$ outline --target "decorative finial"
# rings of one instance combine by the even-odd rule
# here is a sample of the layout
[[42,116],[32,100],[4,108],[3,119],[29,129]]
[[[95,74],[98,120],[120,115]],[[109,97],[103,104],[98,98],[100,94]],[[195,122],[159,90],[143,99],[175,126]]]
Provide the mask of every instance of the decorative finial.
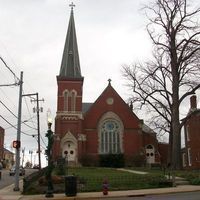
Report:
[[70,9],[73,10],[73,9],[75,6],[75,5],[72,1],[71,4],[68,5],[72,8]]
[[111,79],[110,78],[108,79],[109,85],[111,85]]

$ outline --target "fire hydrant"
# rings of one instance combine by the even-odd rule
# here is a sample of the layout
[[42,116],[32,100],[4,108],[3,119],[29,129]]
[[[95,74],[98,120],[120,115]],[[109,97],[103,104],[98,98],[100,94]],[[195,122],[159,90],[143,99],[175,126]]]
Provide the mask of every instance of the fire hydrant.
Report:
[[106,179],[104,179],[103,184],[103,195],[108,195],[108,180]]

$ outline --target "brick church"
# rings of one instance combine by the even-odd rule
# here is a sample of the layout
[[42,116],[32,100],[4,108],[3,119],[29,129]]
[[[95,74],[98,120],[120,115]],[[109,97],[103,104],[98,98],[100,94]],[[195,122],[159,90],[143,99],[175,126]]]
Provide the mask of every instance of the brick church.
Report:
[[81,73],[81,67],[79,61],[79,57],[75,26],[73,8],[72,6],[64,49],[59,75],[57,77],[57,84],[58,88],[57,97],[57,111],[55,121],[55,129],[56,139],[54,141],[53,155],[54,159],[61,157],[66,158],[69,163],[80,165],[83,159],[87,157],[91,163],[97,163],[100,155],[113,154],[123,154],[126,163],[128,163],[134,155],[143,155],[146,163],[160,163],[161,159],[160,150],[160,145],[156,138],[156,134],[147,126],[134,114],[132,106],[128,105],[119,95],[116,90],[112,87],[111,80],[108,80],[108,85],[96,100],[94,103],[85,103],[82,101],[84,78]]

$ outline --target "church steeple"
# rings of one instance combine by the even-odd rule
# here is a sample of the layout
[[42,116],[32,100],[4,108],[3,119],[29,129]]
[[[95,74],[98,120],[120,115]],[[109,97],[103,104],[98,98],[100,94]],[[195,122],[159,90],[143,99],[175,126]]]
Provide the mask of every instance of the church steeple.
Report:
[[77,43],[76,32],[74,18],[73,7],[76,6],[72,3],[71,5],[70,3],[71,11],[70,17],[67,34],[65,42],[62,60],[60,70],[59,76],[63,78],[82,78],[79,60],[78,46]]

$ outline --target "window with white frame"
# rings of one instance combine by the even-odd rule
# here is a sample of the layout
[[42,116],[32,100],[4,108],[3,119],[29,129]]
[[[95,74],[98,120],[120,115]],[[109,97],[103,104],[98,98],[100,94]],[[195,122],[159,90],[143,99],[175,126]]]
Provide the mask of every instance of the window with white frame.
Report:
[[103,122],[100,127],[100,153],[105,154],[113,153],[111,154],[121,153],[120,144],[121,141],[120,140],[121,136],[120,138],[121,132],[120,125],[116,120],[112,119],[111,119]]
[[192,149],[188,148],[188,165],[191,166],[192,165],[191,156],[191,150]]

